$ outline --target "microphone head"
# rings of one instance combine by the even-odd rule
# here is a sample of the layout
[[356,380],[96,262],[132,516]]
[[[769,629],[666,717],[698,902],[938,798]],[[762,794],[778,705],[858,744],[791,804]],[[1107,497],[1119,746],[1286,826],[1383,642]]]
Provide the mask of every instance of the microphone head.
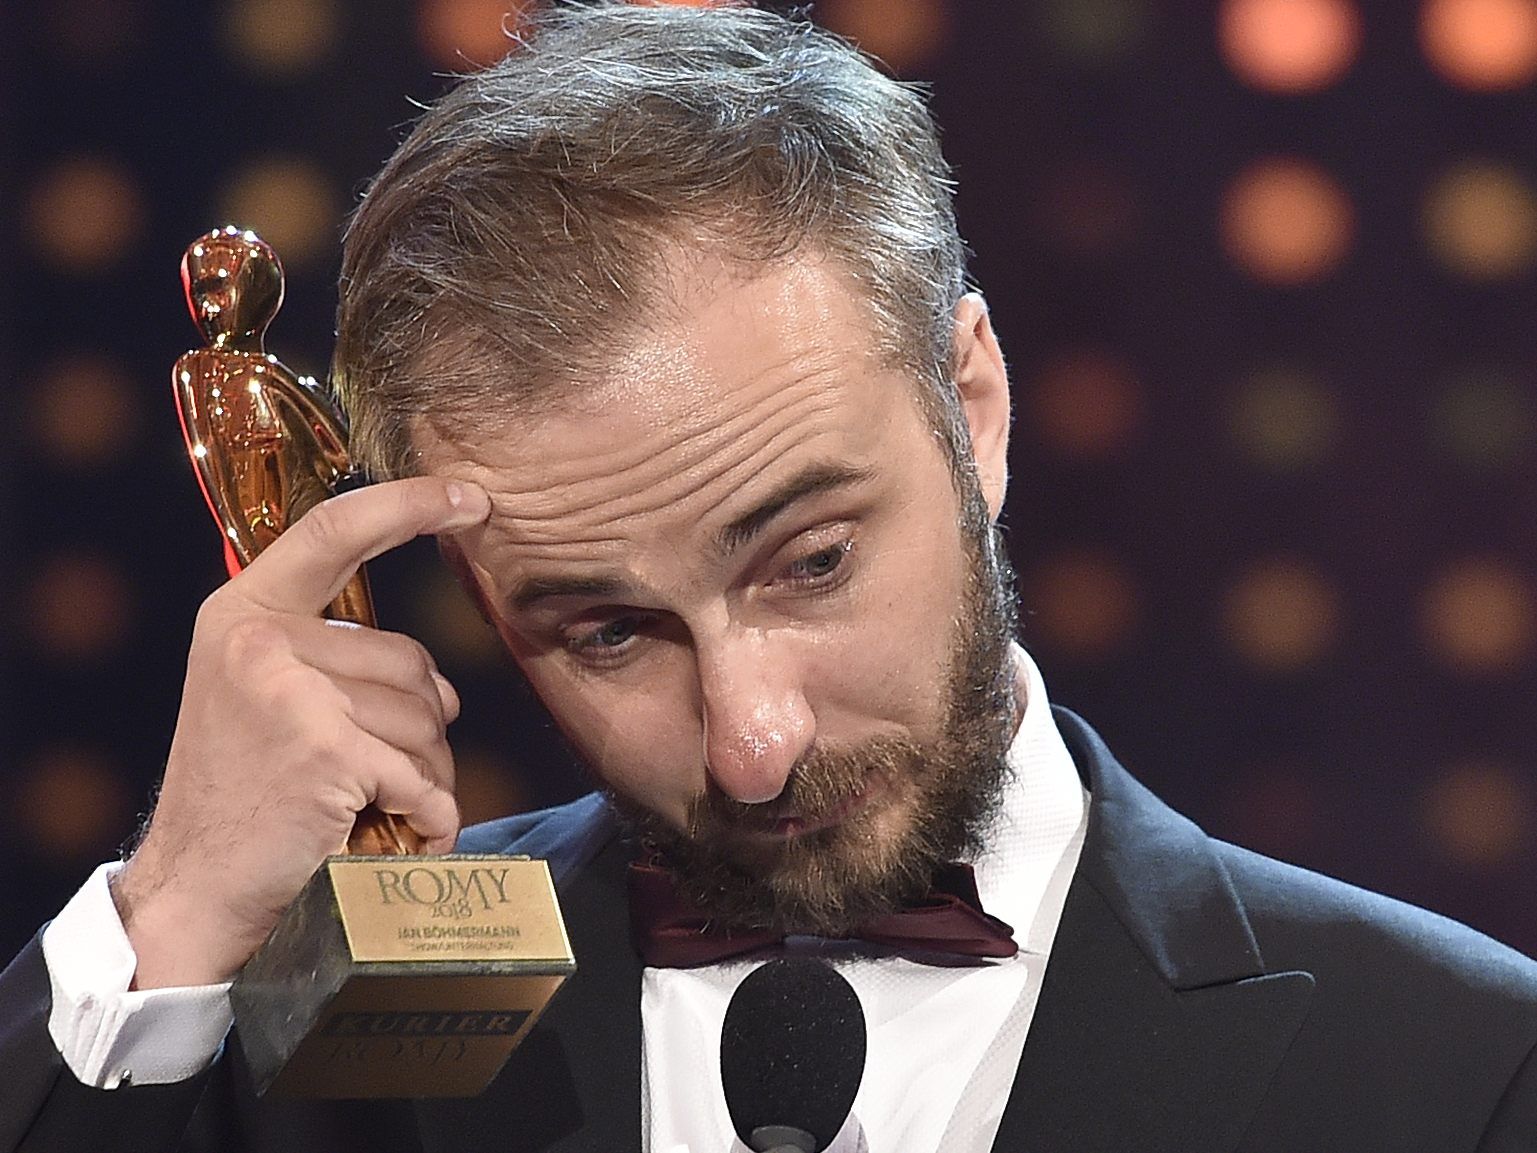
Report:
[[866,1024],[860,1001],[849,983],[827,964],[806,957],[772,960],[750,974],[735,990],[724,1017],[721,1041],[721,1068],[726,1104],[737,1134],[749,1148],[758,1149],[752,1137],[757,1129],[800,1129],[811,1136],[813,1153],[827,1148],[847,1118],[862,1080],[866,1057]]

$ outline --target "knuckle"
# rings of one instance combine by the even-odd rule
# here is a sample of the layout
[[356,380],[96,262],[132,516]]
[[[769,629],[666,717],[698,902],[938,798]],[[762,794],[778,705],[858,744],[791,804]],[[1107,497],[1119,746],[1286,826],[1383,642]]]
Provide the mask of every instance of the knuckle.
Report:
[[382,633],[377,635],[382,637],[387,645],[389,668],[385,675],[403,687],[408,686],[425,696],[430,689],[435,695],[433,687],[436,663],[427,649],[416,639],[401,633]]
[[263,614],[247,613],[234,618],[224,626],[222,639],[224,658],[227,665],[238,670],[251,668],[268,662],[277,654],[290,652],[289,638],[281,623],[275,617]]
[[[352,723],[339,701],[327,700],[308,710],[301,727],[307,758],[313,766],[323,769],[333,770],[346,766],[353,743],[351,739]],[[317,696],[314,685],[310,684],[306,690],[313,699]],[[302,678],[293,678],[297,685]]]
[[403,636],[402,655],[407,673],[412,679],[429,684],[436,665],[428,650],[419,642],[413,638]]
[[417,701],[413,707],[413,726],[418,746],[424,749],[432,749],[444,739],[444,729],[437,711],[425,701]]
[[260,694],[269,708],[291,718],[300,729],[311,734],[324,730],[334,724],[336,718],[345,718],[345,711],[336,698],[340,695],[325,675],[307,666],[295,663],[269,673],[260,681]]
[[243,598],[240,586],[244,578],[242,574],[230,580],[205,597],[199,606],[194,619],[193,636],[195,640],[222,635],[232,622],[238,621],[250,612],[250,604]]

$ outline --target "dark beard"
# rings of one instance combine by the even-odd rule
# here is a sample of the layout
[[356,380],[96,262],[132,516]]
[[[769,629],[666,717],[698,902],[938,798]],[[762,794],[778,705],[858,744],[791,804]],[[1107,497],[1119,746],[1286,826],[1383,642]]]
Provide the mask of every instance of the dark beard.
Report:
[[[726,925],[836,937],[927,892],[935,865],[976,853],[984,827],[996,812],[1008,772],[1005,759],[1016,725],[1015,672],[1010,650],[1015,624],[1013,574],[974,481],[962,495],[968,572],[963,601],[954,623],[942,734],[929,744],[884,737],[851,749],[812,749],[795,765],[779,798],[766,804],[744,804],[710,789],[692,802],[686,834],[622,797],[613,798],[643,836],[677,872],[682,895]],[[773,842],[757,859],[743,860],[743,836],[771,831],[782,814],[793,813],[809,821],[828,816],[871,787],[881,791],[871,813],[856,811],[820,830]],[[906,825],[893,835],[878,836],[873,821],[897,804],[907,808]]]

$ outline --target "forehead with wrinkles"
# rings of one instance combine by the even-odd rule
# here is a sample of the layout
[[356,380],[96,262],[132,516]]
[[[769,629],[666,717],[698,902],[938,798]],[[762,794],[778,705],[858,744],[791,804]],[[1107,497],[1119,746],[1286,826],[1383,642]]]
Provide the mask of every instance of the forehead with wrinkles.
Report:
[[425,469],[475,480],[493,495],[493,526],[519,544],[622,541],[642,519],[669,510],[700,518],[784,460],[849,459],[873,454],[880,431],[903,390],[875,350],[870,318],[843,275],[823,261],[796,261],[748,279],[721,266],[679,280],[672,305],[639,331],[599,377],[575,387],[542,411],[497,422],[496,432],[454,441],[419,432]]

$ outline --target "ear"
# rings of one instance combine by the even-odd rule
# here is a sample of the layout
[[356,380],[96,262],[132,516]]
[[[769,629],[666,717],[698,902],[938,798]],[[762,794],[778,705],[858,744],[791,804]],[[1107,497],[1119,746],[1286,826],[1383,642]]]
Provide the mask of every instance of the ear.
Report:
[[1008,440],[1010,420],[1010,401],[1007,374],[1002,354],[991,326],[987,305],[980,293],[965,294],[955,306],[955,385],[963,408],[982,492],[991,517],[996,521],[1001,511],[1007,484]]

